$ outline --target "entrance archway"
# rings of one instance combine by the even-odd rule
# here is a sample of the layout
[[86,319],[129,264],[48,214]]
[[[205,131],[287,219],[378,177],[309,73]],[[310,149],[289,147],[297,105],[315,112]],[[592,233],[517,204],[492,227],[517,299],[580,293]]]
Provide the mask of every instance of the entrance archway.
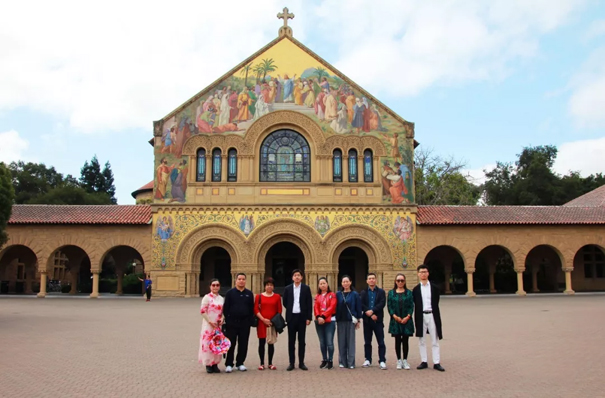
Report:
[[524,283],[529,291],[534,293],[541,292],[558,292],[563,290],[565,286],[565,281],[560,257],[556,250],[550,246],[546,245],[540,245],[533,248],[526,257],[525,264]]
[[232,286],[231,264],[232,258],[224,247],[213,246],[204,251],[200,263],[199,286],[199,291],[200,297],[210,292],[209,283],[212,278],[218,278],[221,285],[220,294],[225,294]]
[[39,291],[39,282],[36,282],[36,276],[38,264],[37,256],[29,247],[22,245],[14,245],[4,250],[0,257],[0,294],[32,294]]
[[424,260],[424,264],[429,267],[429,280],[437,285],[441,287],[442,292],[448,294],[455,293],[464,294],[467,290],[467,281],[464,263],[461,254],[453,247],[444,245],[436,247],[429,251]]
[[582,247],[574,256],[574,270],[572,274],[573,285],[576,290],[589,291],[600,291],[605,290],[605,256],[603,248],[599,246],[590,244]]
[[369,267],[369,262],[368,257],[365,251],[358,247],[348,247],[341,252],[338,259],[338,279],[337,286],[333,288],[335,290],[340,287],[340,282],[343,275],[349,275],[353,286],[359,291],[367,288],[366,278]]
[[56,248],[47,263],[47,276],[48,274],[47,289],[47,293],[62,292],[73,294],[80,293],[92,293],[92,281],[91,264],[89,256],[80,246],[70,245]]
[[103,258],[99,284],[99,293],[114,293],[118,295],[125,294],[142,294],[144,290],[143,283],[138,280],[138,277],[143,277],[144,269],[144,261],[142,256],[137,250],[130,246],[124,245],[120,245],[112,248],[107,252]]
[[268,251],[265,258],[265,276],[274,278],[275,284],[275,292],[282,294],[285,287],[292,282],[292,271],[296,269],[305,270],[305,259],[302,250],[296,244],[289,242],[280,242],[273,245]]
[[483,249],[477,257],[475,265],[476,270],[473,275],[474,290],[477,294],[484,293],[513,293],[517,291],[517,279],[513,261],[509,251],[505,247],[497,245],[491,245]]

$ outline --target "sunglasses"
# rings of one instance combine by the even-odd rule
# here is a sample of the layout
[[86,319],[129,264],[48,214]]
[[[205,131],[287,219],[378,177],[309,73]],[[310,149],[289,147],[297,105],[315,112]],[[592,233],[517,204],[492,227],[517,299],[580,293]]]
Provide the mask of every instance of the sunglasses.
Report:
[[220,287],[220,284],[216,284],[215,283],[211,284],[212,287],[216,287],[214,286],[219,287]]
[[402,279],[399,279],[395,281],[398,282],[399,284],[399,282],[403,283],[406,281]]

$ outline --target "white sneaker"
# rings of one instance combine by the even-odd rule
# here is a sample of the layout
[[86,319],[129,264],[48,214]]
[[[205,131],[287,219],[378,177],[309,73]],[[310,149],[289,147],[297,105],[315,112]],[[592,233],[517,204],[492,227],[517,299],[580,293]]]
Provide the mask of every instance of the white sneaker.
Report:
[[233,370],[234,369],[230,366],[227,366],[225,369],[225,373],[231,373]]
[[381,370],[387,370],[387,367],[385,362],[380,362],[379,365]]
[[341,365],[340,363],[339,368],[344,368],[345,367],[342,363]]
[[362,367],[366,368],[370,366],[371,364],[369,360],[365,360],[362,365]]
[[397,359],[397,364],[396,369],[399,370],[403,369],[403,362],[400,358],[398,361]]
[[352,369],[356,368],[353,366],[348,367],[351,369]]
[[408,362],[406,362],[408,361],[404,359],[403,362],[403,369],[408,370],[410,370],[410,366]]
[[237,367],[239,371],[247,371],[247,368],[243,365],[239,365],[241,366]]

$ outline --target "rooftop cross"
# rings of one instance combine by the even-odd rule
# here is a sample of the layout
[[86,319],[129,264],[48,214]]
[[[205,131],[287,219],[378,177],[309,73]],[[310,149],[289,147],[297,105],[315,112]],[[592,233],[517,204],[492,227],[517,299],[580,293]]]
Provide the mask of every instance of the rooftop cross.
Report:
[[292,19],[296,16],[292,13],[289,13],[288,7],[284,7],[283,12],[277,14],[278,19],[283,19],[284,24],[279,30],[279,35],[280,37],[285,35],[290,36],[292,36],[292,31],[291,27],[288,26],[288,19]]

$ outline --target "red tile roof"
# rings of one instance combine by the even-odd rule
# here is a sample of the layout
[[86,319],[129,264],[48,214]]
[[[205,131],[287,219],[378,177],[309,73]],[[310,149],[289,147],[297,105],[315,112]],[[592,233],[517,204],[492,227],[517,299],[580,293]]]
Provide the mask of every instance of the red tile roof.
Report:
[[12,209],[12,214],[8,224],[104,224],[121,225],[125,224],[134,225],[142,225],[151,223],[151,207],[148,205],[14,205]]
[[136,190],[131,193],[132,197],[136,199],[136,196],[141,193],[147,191],[153,191],[154,185],[154,180],[153,180]]
[[533,225],[575,225],[582,224],[605,225],[605,208],[591,207],[538,206],[419,206],[418,210],[417,223],[421,225]]
[[565,206],[584,207],[605,207],[605,185],[603,185],[563,205]]

